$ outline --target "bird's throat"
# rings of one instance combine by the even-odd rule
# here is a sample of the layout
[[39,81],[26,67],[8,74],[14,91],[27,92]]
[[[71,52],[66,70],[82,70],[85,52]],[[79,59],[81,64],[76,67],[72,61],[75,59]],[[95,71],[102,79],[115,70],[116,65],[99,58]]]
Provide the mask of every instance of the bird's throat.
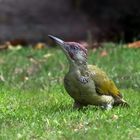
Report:
[[75,71],[79,71],[83,76],[86,75],[87,75],[88,69],[87,62],[83,63],[78,63],[78,64],[73,62],[71,64],[70,62],[69,69],[70,72]]

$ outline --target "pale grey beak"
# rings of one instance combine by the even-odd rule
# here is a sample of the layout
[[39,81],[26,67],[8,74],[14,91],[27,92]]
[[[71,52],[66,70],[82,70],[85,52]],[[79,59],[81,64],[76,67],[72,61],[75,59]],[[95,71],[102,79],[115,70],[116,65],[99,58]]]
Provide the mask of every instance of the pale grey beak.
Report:
[[62,40],[54,36],[50,35],[47,36],[49,37],[60,46],[60,47],[68,58],[69,60],[70,58],[68,52],[68,46],[65,44],[67,43]]
[[64,45],[64,41],[54,36],[50,35],[47,36],[49,37],[59,45],[62,46]]

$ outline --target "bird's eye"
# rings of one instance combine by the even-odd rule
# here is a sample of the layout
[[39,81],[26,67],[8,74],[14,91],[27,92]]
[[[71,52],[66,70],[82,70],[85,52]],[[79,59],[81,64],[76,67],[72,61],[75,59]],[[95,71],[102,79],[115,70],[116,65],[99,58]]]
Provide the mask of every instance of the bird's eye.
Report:
[[79,49],[75,46],[73,46],[74,51],[75,50],[77,50]]

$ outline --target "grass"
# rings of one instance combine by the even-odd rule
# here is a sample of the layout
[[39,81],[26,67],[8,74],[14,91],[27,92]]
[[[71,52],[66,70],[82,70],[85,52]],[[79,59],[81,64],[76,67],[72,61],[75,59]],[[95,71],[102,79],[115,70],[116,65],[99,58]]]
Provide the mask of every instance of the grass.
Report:
[[[9,50],[0,52],[0,125],[0,140],[19,140],[17,139],[26,140],[47,140],[45,139],[54,140],[79,140],[83,139],[92,140],[112,140],[131,140],[140,139],[140,89],[139,91],[140,85],[140,49],[132,49],[124,48],[120,45],[109,44],[105,44],[105,47],[99,49],[94,53],[91,49],[89,52],[89,63],[97,65],[107,72],[108,74],[115,82],[120,89],[124,97],[132,107],[130,109],[122,108],[115,108],[108,111],[104,111],[97,107],[91,106],[79,111],[72,109],[73,100],[68,96],[63,86],[63,79],[64,75],[68,69],[68,66],[66,58],[60,50],[47,48],[40,50],[31,49]],[[103,50],[107,51],[108,55],[104,57],[100,55]]]

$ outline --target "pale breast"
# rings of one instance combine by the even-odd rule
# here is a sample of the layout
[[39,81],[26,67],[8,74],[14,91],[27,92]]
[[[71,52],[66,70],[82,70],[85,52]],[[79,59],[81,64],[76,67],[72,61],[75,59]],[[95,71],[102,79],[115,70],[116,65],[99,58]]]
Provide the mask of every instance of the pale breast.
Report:
[[82,83],[79,79],[79,77],[75,74],[69,73],[65,76],[64,81],[64,85],[66,90],[70,96],[76,100],[83,102],[87,102],[92,95],[95,94],[96,94],[94,82],[93,80],[89,78],[87,83]]

